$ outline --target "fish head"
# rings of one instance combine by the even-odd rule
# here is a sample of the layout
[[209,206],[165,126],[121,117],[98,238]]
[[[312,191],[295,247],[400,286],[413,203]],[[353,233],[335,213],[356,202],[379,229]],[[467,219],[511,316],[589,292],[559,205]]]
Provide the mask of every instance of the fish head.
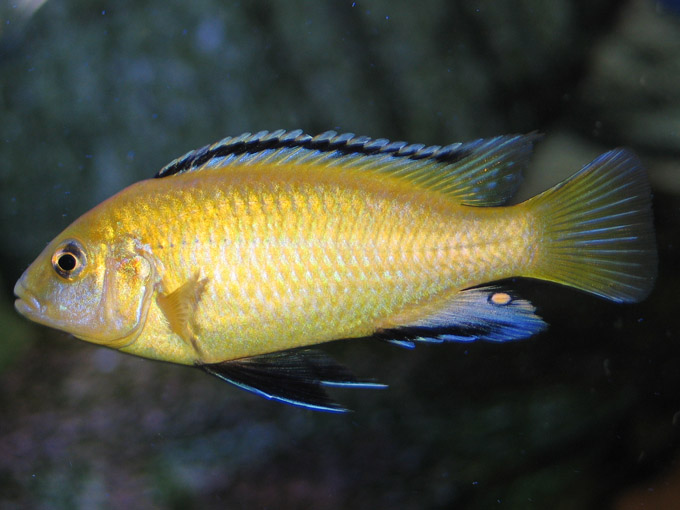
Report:
[[153,291],[155,270],[152,258],[139,242],[130,237],[124,237],[112,242],[94,241],[94,236],[90,237],[77,230],[68,229],[47,246],[16,283],[14,290],[16,296],[15,307],[18,312],[32,321],[67,332],[83,340],[115,348],[121,348],[133,342],[141,332]]

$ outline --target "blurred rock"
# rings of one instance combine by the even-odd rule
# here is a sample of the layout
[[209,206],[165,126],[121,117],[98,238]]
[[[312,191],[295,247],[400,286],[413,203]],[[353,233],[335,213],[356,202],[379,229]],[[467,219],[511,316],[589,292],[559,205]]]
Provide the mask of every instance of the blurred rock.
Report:
[[605,144],[628,145],[646,154],[651,167],[659,166],[659,171],[652,171],[653,182],[660,188],[680,194],[680,166],[676,163],[680,152],[680,45],[680,17],[673,11],[664,9],[661,2],[636,0],[628,3],[621,16],[621,22],[593,52],[590,70],[581,88],[577,115],[581,116],[580,123],[588,135],[597,134]]

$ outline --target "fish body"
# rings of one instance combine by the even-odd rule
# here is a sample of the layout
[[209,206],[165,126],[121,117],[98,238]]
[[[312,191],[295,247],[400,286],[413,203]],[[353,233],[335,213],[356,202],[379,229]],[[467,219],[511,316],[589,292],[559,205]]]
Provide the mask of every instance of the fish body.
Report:
[[501,205],[515,192],[537,135],[512,135],[441,147],[428,147],[328,132],[313,138],[298,131],[244,134],[189,153],[169,164],[152,179],[133,184],[80,217],[49,244],[16,284],[17,310],[37,322],[72,333],[79,338],[143,357],[199,366],[210,373],[265,396],[317,409],[340,410],[324,394],[321,385],[369,385],[319,354],[296,350],[332,340],[377,336],[406,346],[418,341],[512,340],[530,336],[546,327],[529,302],[488,283],[513,276],[533,277],[570,285],[619,302],[639,301],[649,293],[657,269],[648,184],[643,170],[633,154],[622,149],[605,154],[565,182],[524,203],[509,207]]

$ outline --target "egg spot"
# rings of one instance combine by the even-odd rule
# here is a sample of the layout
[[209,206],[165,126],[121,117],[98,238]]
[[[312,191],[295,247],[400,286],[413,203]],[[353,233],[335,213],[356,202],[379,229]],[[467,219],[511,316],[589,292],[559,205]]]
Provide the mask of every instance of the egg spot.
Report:
[[495,305],[502,306],[509,304],[513,298],[507,293],[503,292],[495,292],[490,297],[490,302]]

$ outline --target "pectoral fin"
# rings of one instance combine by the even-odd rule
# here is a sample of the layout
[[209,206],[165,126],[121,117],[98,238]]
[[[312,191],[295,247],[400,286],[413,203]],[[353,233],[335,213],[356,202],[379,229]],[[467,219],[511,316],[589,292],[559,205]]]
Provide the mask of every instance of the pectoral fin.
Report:
[[198,347],[195,340],[195,333],[193,326],[195,312],[208,281],[205,277],[201,280],[197,272],[193,277],[181,286],[169,294],[158,294],[157,298],[157,302],[166,319],[171,330],[182,338],[185,342],[193,344],[198,352]]
[[196,364],[204,371],[241,388],[267,398],[317,411],[342,412],[348,411],[331,400],[324,390],[323,386],[346,386],[383,389],[384,385],[358,379],[347,369],[319,351],[303,349],[278,352],[214,364]]
[[440,309],[402,326],[382,330],[377,332],[376,336],[403,347],[413,348],[415,341],[432,342],[467,341],[484,340],[501,342],[526,338],[546,329],[546,323],[535,313],[535,309],[529,301],[517,297],[512,291],[496,286],[487,286],[457,292],[442,301]]

